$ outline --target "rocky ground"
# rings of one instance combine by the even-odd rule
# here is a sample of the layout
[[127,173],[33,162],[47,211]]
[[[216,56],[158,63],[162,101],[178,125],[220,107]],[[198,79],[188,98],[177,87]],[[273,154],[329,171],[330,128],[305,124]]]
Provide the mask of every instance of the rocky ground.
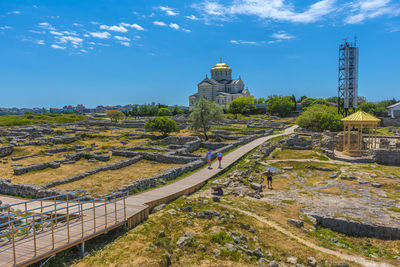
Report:
[[[122,234],[114,242],[76,262],[76,266],[106,266],[124,264],[138,266],[295,266],[398,266],[400,262],[400,242],[398,238],[389,239],[365,236],[365,231],[350,235],[324,226],[317,219],[317,215],[368,225],[393,226],[399,225],[398,195],[393,187],[398,186],[398,168],[377,165],[340,163],[327,160],[317,151],[293,150],[291,154],[296,154],[296,161],[278,159],[282,155],[287,155],[284,148],[282,154],[276,153],[280,147],[278,140],[265,144],[236,164],[230,170],[216,178],[201,190],[190,196],[181,198],[168,204],[156,207],[148,220],[136,228]],[[266,165],[275,169],[273,190],[266,189],[266,182],[261,174],[265,171]]]

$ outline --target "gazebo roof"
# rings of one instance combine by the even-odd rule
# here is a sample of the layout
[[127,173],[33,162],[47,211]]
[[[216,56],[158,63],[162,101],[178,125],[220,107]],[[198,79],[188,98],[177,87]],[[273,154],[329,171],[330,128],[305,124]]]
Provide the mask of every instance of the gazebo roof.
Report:
[[377,123],[381,120],[372,115],[361,110],[358,111],[342,119],[343,122],[348,122],[361,123],[365,122],[366,123]]

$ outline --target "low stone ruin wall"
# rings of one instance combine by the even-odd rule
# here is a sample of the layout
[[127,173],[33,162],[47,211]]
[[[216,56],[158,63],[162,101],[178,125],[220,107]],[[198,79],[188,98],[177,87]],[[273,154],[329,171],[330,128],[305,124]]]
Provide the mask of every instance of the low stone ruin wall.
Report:
[[24,146],[37,145],[56,144],[69,144],[79,140],[79,137],[77,136],[59,136],[57,137],[47,137],[39,138],[34,141],[26,142],[23,143],[11,142],[14,146],[20,146],[18,147]]
[[1,146],[0,149],[0,157],[4,157],[10,155],[13,151],[13,146]]
[[206,141],[208,142],[202,142],[200,146],[201,147],[206,148],[211,150],[215,150],[226,146],[230,144],[231,143],[217,142],[210,142]]
[[312,149],[312,140],[309,140],[303,137],[299,137],[298,133],[288,137],[284,139],[279,141],[279,143],[283,144],[285,146],[289,149],[302,150]]
[[88,159],[93,159],[104,162],[110,160],[110,156],[109,155],[105,155],[93,153],[77,152],[78,153],[69,154],[65,155],[67,161],[77,161],[83,158]]
[[330,229],[337,232],[352,236],[365,237],[372,237],[384,239],[396,240],[400,239],[400,227],[396,227],[376,225],[347,220],[343,218],[337,218],[325,217],[317,215],[310,215],[315,218],[317,222],[317,225]]
[[400,118],[395,118],[387,117],[383,117],[385,118],[381,118],[381,123],[384,127],[393,126],[400,127]]
[[95,168],[83,173],[66,178],[50,182],[44,185],[43,184],[43,188],[49,188],[68,183],[83,179],[84,178],[90,175],[96,174],[96,173],[109,170],[114,170],[129,166],[141,160],[143,158],[140,156],[135,156],[135,157],[127,159],[122,160],[114,163],[102,166]]
[[43,163],[35,164],[27,166],[21,167],[14,169],[14,175],[20,175],[24,174],[28,172],[46,169],[47,168],[54,168],[52,169],[59,168],[60,166],[60,162],[56,161],[50,161],[52,162],[47,162]]
[[35,185],[31,184],[13,184],[10,179],[6,179],[0,178],[0,194],[14,195],[17,196],[32,198],[40,198],[58,195],[66,192],[59,190],[47,190],[40,186]]
[[179,167],[173,168],[168,169],[150,178],[142,178],[131,183],[122,186],[118,188],[118,191],[125,191],[144,190],[156,186],[158,182],[168,180],[166,181],[172,180],[181,175],[187,172],[192,171],[204,165],[206,160],[200,159],[195,161],[191,162]]
[[377,163],[385,165],[395,165],[399,166],[400,164],[400,149],[374,149],[371,153],[374,155]]
[[112,156],[133,157],[139,155],[143,157],[143,159],[163,163],[185,164],[191,162],[195,160],[193,157],[189,157],[179,156],[175,155],[163,154],[148,152],[141,152],[143,151],[136,152],[124,150],[112,150]]

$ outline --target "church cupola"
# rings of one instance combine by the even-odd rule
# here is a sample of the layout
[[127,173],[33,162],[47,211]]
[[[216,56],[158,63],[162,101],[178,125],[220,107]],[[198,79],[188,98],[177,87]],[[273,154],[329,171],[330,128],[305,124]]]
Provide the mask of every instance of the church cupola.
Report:
[[217,81],[221,81],[225,80],[228,81],[232,80],[231,75],[232,71],[230,67],[226,64],[222,62],[222,58],[220,58],[220,62],[215,65],[211,70],[211,78]]

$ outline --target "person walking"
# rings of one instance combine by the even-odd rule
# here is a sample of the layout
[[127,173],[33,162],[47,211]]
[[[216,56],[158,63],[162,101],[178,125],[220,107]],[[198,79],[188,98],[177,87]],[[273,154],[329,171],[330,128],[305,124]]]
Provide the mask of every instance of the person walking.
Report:
[[212,169],[211,165],[212,153],[209,148],[208,151],[206,153],[206,158],[209,166],[208,169]]
[[272,184],[272,178],[273,174],[271,170],[269,168],[267,171],[263,173],[263,174],[267,176],[267,183],[268,189],[272,189],[271,190],[273,189]]
[[222,153],[220,152],[217,153],[217,158],[219,162],[219,169],[222,169],[221,163],[222,159]]

